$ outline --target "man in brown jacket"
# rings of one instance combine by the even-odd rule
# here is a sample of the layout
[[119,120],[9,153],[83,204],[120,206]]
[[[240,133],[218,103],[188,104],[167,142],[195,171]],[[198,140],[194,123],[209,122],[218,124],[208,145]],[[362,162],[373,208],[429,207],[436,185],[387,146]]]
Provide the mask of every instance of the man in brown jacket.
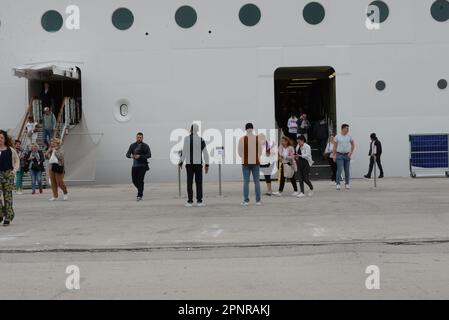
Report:
[[249,198],[249,189],[250,177],[252,173],[255,186],[256,201],[256,205],[261,205],[260,174],[260,158],[263,149],[257,136],[253,133],[254,127],[252,123],[248,123],[245,128],[246,130],[246,135],[239,139],[238,152],[242,160],[243,186],[243,199],[242,206],[248,206],[250,201]]

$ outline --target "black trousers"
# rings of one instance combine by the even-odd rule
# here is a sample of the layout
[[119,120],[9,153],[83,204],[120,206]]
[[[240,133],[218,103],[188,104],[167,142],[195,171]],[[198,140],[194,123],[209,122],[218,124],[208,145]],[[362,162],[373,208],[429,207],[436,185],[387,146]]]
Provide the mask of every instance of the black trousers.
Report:
[[300,189],[303,194],[304,192],[304,183],[308,185],[308,186],[312,191],[314,189],[312,184],[310,180],[310,167],[309,163],[305,160],[300,160],[298,164],[298,173]]
[[376,162],[380,172],[381,177],[382,176],[384,175],[383,168],[381,162],[381,158],[380,156],[376,156],[376,161],[374,161],[374,157],[370,157],[370,161],[368,174],[367,174],[370,178],[374,167],[375,162]]
[[203,166],[200,164],[196,164],[192,165],[190,164],[186,164],[187,178],[187,185],[188,201],[189,203],[193,203],[193,182],[195,179],[197,201],[198,203],[202,203],[203,197]]
[[144,187],[144,181],[147,170],[147,168],[145,167],[133,167],[132,170],[132,181],[138,192],[137,197],[143,197]]
[[336,181],[336,177],[337,167],[336,163],[330,156],[328,159],[328,162],[330,166],[332,173],[331,181]]
[[[286,179],[283,173],[284,173],[284,164],[282,164],[280,169],[281,171],[281,175],[279,187],[279,192],[282,193],[284,189],[285,185]],[[295,174],[290,180],[291,183],[295,192],[297,192],[298,191]]]

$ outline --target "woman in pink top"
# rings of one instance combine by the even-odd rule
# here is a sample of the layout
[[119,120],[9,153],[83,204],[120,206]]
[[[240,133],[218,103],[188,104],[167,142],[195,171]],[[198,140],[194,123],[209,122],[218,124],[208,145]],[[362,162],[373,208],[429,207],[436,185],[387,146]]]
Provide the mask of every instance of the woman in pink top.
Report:
[[[292,145],[290,140],[286,137],[282,137],[281,142],[278,153],[280,166],[279,171],[280,169],[280,180],[279,191],[272,194],[276,196],[281,196],[284,188],[286,179],[284,175],[285,170],[283,169],[287,166],[291,166],[296,174],[297,168],[295,157],[295,151]],[[289,179],[292,185],[294,190],[293,196],[298,196],[298,189],[295,175]]]

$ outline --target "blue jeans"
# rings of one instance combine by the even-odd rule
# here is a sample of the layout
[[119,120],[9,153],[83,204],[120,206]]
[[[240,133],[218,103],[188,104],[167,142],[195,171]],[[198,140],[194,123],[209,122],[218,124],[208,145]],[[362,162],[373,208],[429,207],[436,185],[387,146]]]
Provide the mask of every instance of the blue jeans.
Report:
[[35,192],[37,187],[41,188],[42,186],[42,172],[40,171],[34,170],[30,170],[31,179],[32,185],[32,191]]
[[350,158],[347,154],[343,154],[337,153],[336,160],[337,167],[336,180],[336,185],[340,184],[341,176],[343,169],[345,173],[345,184],[348,185],[350,184],[350,163],[351,159]]
[[51,129],[44,128],[44,140],[46,144],[50,144],[48,143],[51,141],[52,135],[52,131],[54,131],[50,128]]
[[253,176],[253,178],[255,186],[256,202],[260,202],[261,200],[260,179],[260,169],[259,165],[242,165],[242,171],[244,180],[243,187],[244,202],[249,202],[249,187],[251,173]]

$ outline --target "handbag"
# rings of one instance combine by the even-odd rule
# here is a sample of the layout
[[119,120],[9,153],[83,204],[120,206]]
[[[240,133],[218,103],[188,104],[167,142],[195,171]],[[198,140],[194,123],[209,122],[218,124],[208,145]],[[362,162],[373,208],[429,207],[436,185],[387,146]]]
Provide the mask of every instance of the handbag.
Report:
[[284,171],[283,169],[283,174],[285,178],[291,178],[293,177],[295,173],[294,169],[292,165],[287,163],[283,165]]

